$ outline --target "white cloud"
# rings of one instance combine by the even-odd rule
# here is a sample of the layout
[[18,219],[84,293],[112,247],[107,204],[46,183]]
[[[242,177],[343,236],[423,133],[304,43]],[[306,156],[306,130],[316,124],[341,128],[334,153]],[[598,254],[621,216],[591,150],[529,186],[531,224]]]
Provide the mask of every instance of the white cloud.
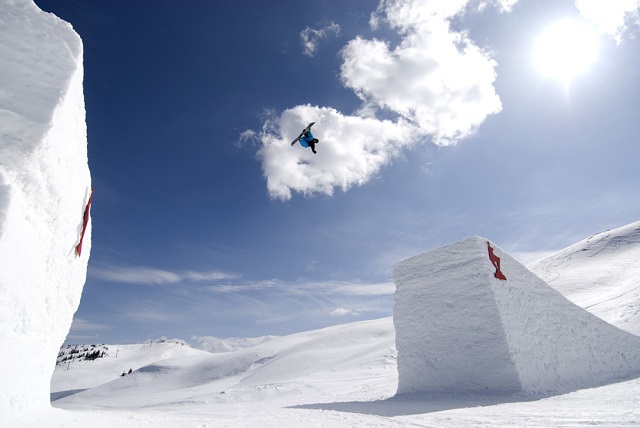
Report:
[[375,283],[368,283],[341,281],[311,282],[298,282],[292,283],[273,279],[266,281],[249,282],[238,284],[224,284],[203,286],[200,290],[205,291],[223,293],[243,293],[269,289],[274,290],[283,291],[289,294],[301,294],[318,293],[326,296],[330,294],[335,295],[369,297],[391,295],[395,293],[395,286],[393,282]]
[[441,145],[451,144],[475,131],[488,115],[500,111],[501,104],[493,86],[496,63],[463,33],[451,31],[449,19],[464,11],[467,0],[426,2],[410,1],[388,1],[381,4],[377,13],[383,15],[390,26],[404,36],[402,42],[392,49],[386,41],[357,38],[349,42],[342,51],[343,61],[341,75],[344,85],[354,90],[364,102],[399,114],[416,126],[422,135],[430,135],[435,143]]
[[[336,187],[346,190],[352,186],[366,183],[383,165],[388,164],[400,147],[410,143],[412,138],[412,128],[403,120],[394,122],[356,116],[345,116],[333,108],[304,105],[284,111],[278,118],[272,119],[271,125],[262,136],[263,147],[258,152],[266,179],[268,192],[273,198],[290,199],[292,190],[308,195],[319,193],[331,195]],[[310,150],[290,146],[290,141],[299,134],[302,123],[307,124],[312,121],[316,122],[312,130],[314,134],[320,141],[316,148],[319,154],[313,155]]]
[[638,25],[640,22],[640,0],[613,0],[609,1],[597,0],[575,0],[576,7],[580,10],[581,15],[586,19],[594,23],[602,34],[606,34],[612,37],[620,44],[622,36],[628,29],[630,25]]
[[321,39],[327,39],[330,35],[339,36],[341,29],[339,25],[333,22],[328,25],[320,29],[313,29],[307,26],[300,34],[300,38],[303,49],[303,53],[308,56],[313,57],[317,51],[319,43]]
[[[465,10],[469,0],[408,1],[382,0],[370,23],[377,25],[386,22],[403,37],[401,43],[393,49],[387,41],[357,37],[342,49],[341,79],[345,87],[354,91],[362,101],[361,108],[349,116],[329,107],[303,105],[291,108],[268,120],[260,136],[263,145],[259,153],[270,197],[286,200],[296,191],[305,195],[321,194],[332,195],[336,187],[345,191],[353,186],[366,183],[395,158],[403,148],[428,139],[439,145],[452,144],[474,132],[487,116],[501,110],[501,104],[493,86],[496,64],[489,54],[478,47],[463,33],[452,31],[448,20]],[[291,148],[289,144],[306,124],[315,121],[313,133],[320,141],[316,148],[317,156],[298,146]]]
[[477,11],[483,11],[487,8],[491,6],[495,6],[502,12],[510,12],[515,4],[519,0],[478,0],[478,3],[476,7]]
[[88,272],[89,276],[94,279],[113,282],[135,284],[149,284],[158,285],[185,282],[211,281],[238,278],[238,275],[224,273],[220,271],[196,272],[192,271],[182,272],[172,272],[160,269],[149,267],[123,267],[119,266],[101,267],[97,267],[91,266]]
[[235,144],[236,147],[242,147],[246,145],[252,145],[259,141],[258,139],[258,135],[255,131],[251,130],[244,130],[240,135],[239,139]]
[[109,329],[112,327],[107,325],[93,322],[80,318],[74,317],[70,330],[70,334],[77,334],[88,331],[92,332],[96,330],[104,330]]
[[238,275],[230,274],[225,273],[220,271],[202,272],[196,272],[190,271],[183,274],[182,273],[182,277],[191,281],[213,281],[231,279],[238,278]]
[[265,336],[254,338],[228,338],[224,339],[212,336],[192,336],[192,339],[198,342],[198,348],[204,350],[215,353],[230,352],[251,347],[276,338],[278,336]]
[[226,283],[211,285],[205,285],[200,288],[201,291],[205,291],[221,293],[240,293],[271,289],[277,289],[283,287],[283,284],[277,280],[265,280],[261,281],[240,283]]
[[375,296],[390,295],[395,293],[395,286],[393,282],[386,282],[388,283],[370,284],[351,283],[335,284],[332,285],[332,291],[341,294],[356,296]]
[[355,316],[360,314],[360,311],[358,310],[343,308],[336,308],[330,312],[330,315],[334,317],[340,317],[344,316],[349,315]]
[[182,278],[175,273],[154,268],[144,267],[120,267],[100,268],[96,267],[89,270],[89,274],[92,278],[107,281],[123,283],[146,284],[162,284],[179,282]]

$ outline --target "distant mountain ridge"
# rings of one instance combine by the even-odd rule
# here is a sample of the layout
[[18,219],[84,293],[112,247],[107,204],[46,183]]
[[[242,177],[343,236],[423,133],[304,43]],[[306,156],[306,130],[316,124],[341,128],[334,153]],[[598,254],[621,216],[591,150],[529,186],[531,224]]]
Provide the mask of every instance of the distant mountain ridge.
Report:
[[79,345],[75,344],[71,345],[61,348],[57,358],[56,365],[60,365],[65,363],[69,364],[75,361],[91,361],[108,355],[108,346],[103,344]]

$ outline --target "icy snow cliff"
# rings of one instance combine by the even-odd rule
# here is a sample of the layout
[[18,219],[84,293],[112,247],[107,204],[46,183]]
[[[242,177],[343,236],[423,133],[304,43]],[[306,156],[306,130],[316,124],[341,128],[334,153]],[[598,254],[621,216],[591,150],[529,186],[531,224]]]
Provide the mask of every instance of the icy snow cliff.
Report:
[[[556,393],[599,385],[624,378],[640,371],[640,337],[621,330],[572,303],[517,261],[483,238],[473,237],[395,264],[394,277],[396,288],[394,314],[399,379],[398,394],[417,392],[524,392],[530,394]],[[500,259],[500,268],[507,280],[496,279],[494,265],[489,257],[488,244]]]
[[40,10],[31,0],[3,0],[0,5],[0,154],[0,342],[7,352],[0,352],[0,414],[5,418],[41,406],[49,407],[49,383],[59,348],[65,338],[78,305],[85,280],[90,247],[90,223],[87,228],[81,258],[75,253],[83,223],[83,216],[91,185],[88,162],[83,88],[82,42],[68,23]]

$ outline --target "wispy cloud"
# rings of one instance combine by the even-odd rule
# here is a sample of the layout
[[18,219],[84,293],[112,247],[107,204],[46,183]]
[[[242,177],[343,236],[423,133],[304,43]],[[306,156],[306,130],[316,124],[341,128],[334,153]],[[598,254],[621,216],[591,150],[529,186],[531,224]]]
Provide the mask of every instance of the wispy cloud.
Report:
[[264,280],[262,281],[238,282],[224,282],[219,284],[207,285],[201,286],[199,289],[203,291],[208,291],[220,293],[241,293],[257,291],[269,289],[282,289],[285,285],[277,280]]
[[101,325],[101,320],[94,321],[94,312],[88,313],[78,320],[70,338],[74,340],[107,340],[108,335],[130,336],[127,340],[138,341],[142,338],[157,337],[164,334],[175,336],[174,331],[185,331],[205,349],[218,352],[251,345],[251,341],[219,339],[215,337],[237,337],[245,332],[249,325],[258,335],[277,334],[318,328],[342,321],[340,317],[348,317],[352,320],[391,315],[394,287],[392,283],[385,283],[354,281],[286,281],[277,279],[249,281],[236,278],[225,280],[194,283],[188,286],[153,287],[139,287],[125,296],[107,300],[102,303],[109,311],[108,325]]
[[177,272],[173,272],[156,268],[140,266],[135,267],[111,266],[89,266],[88,274],[92,279],[122,283],[159,285],[186,282],[212,281],[234,279],[239,277],[239,275],[226,273],[218,270],[199,272],[191,271]]
[[[331,107],[304,105],[296,106],[266,120],[260,136],[262,144],[259,153],[270,197],[286,200],[296,191],[305,195],[321,194],[332,195],[336,187],[345,190],[366,183],[397,156],[403,148],[427,141],[440,145],[450,145],[473,133],[489,115],[501,111],[501,104],[494,87],[496,63],[488,52],[480,48],[463,32],[451,30],[450,20],[466,10],[468,0],[429,2],[409,0],[389,0],[381,2],[371,21],[375,28],[385,23],[402,38],[395,48],[386,40],[358,37],[348,42],[341,51],[342,63],[340,77],[345,88],[352,90],[362,101],[361,107],[354,114],[344,114]],[[288,143],[311,121],[315,121],[314,134],[320,141],[315,157],[309,150],[292,150]]]
[[391,295],[395,293],[395,286],[393,282],[387,282],[385,283],[365,284],[353,283],[332,284],[329,288],[329,290],[336,293],[354,296],[376,296]]
[[90,321],[80,318],[74,317],[71,327],[70,332],[72,334],[79,334],[84,332],[110,329],[111,326]]
[[380,296],[391,295],[395,293],[395,286],[393,282],[375,283],[368,283],[341,281],[311,282],[307,281],[293,282],[274,280],[239,283],[235,284],[222,284],[203,286],[200,290],[221,293],[244,293],[270,289],[273,290],[283,291],[289,294],[314,293],[325,294],[332,294],[350,296]]
[[328,25],[319,29],[313,29],[307,26],[300,34],[300,38],[303,49],[303,53],[308,56],[313,57],[317,51],[320,40],[326,39],[330,36],[340,36],[341,29],[339,25],[333,22]]
[[234,279],[239,277],[239,275],[229,274],[219,271],[203,272],[196,272],[190,271],[183,274],[182,273],[182,277],[190,281],[216,281],[223,280]]
[[130,308],[123,310],[123,317],[128,319],[133,320],[137,322],[161,322],[172,321],[178,318],[182,317],[166,310],[161,309],[145,308],[138,308],[134,309]]
[[89,341],[96,341],[99,336],[98,332],[113,329],[113,326],[87,320],[82,318],[74,317],[73,321],[66,339],[67,342],[78,341],[86,342]]
[[259,144],[259,137],[258,133],[252,130],[244,130],[240,135],[238,141],[233,144],[237,147],[243,147],[248,145],[252,145]]

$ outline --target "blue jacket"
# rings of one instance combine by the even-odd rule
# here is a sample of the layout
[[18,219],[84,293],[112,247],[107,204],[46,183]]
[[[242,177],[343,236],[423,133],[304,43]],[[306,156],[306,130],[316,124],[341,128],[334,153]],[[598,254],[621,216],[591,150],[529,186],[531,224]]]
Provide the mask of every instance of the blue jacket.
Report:
[[308,143],[312,141],[314,138],[311,132],[309,130],[304,136],[300,138],[300,143],[304,148],[309,147]]

